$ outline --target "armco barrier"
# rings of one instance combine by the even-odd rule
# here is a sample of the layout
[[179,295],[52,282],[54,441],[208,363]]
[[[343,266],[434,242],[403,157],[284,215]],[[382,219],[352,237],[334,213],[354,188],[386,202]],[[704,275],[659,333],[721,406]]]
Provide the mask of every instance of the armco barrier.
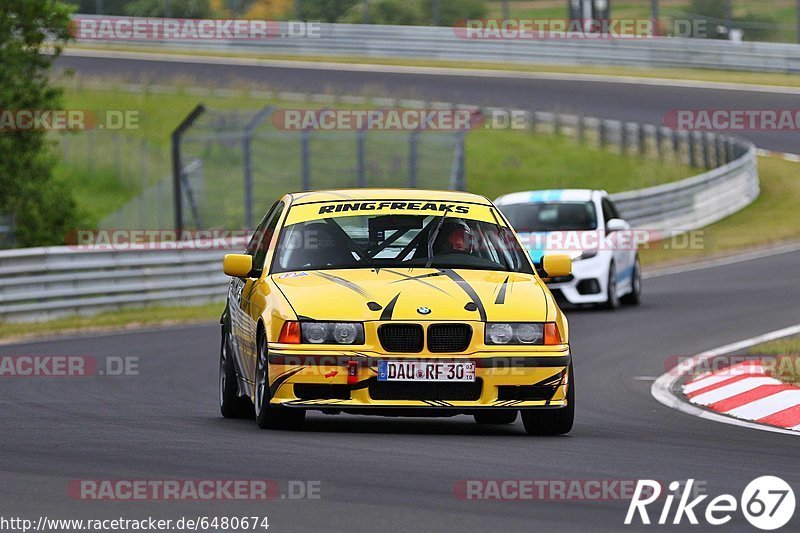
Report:
[[[188,304],[224,300],[228,278],[221,272],[221,260],[226,250],[206,250],[199,244],[196,249],[123,251],[86,250],[67,247],[51,247],[0,251],[0,321],[32,321],[77,314],[95,314],[110,310],[156,304]],[[679,157],[687,161],[694,159],[719,166],[702,174],[673,183],[612,195],[622,214],[634,227],[651,230],[688,231],[708,225],[743,208],[758,197],[759,187],[756,149],[751,143],[735,138],[707,134],[700,137],[659,127],[544,112],[525,112],[528,127],[574,137],[584,142],[593,141],[603,146],[616,146],[626,153],[634,149],[638,154],[659,157]],[[244,249],[244,242],[237,242],[230,250]],[[493,110],[483,109],[484,115],[489,116]]]
[[[535,64],[554,64],[571,66],[592,65],[618,65],[655,68],[707,68],[746,71],[800,73],[800,45],[756,42],[734,42],[710,39],[668,38],[625,38],[497,40],[462,38],[454,28],[384,25],[340,24],[319,24],[319,37],[283,38],[240,40],[211,40],[193,39],[189,42],[178,39],[123,40],[110,43],[173,50],[185,48],[213,50],[237,54],[276,54],[324,57],[390,58]],[[101,46],[108,41],[78,39],[83,46]],[[285,22],[280,25],[281,36],[290,33]],[[79,18],[94,18],[90,14]]]

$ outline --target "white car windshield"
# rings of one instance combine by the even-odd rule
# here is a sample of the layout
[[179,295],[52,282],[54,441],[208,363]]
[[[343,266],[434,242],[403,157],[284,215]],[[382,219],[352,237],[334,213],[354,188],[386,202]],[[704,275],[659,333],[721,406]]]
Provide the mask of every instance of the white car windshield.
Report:
[[597,229],[597,216],[595,207],[593,202],[539,202],[533,203],[505,205],[499,207],[514,228],[521,233],[561,231],[585,231]]

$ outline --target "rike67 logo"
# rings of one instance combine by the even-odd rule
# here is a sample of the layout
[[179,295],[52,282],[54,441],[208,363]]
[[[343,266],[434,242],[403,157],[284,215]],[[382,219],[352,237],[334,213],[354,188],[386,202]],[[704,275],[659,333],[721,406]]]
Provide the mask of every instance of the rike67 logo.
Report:
[[[730,494],[722,494],[704,503],[709,495],[698,495],[693,491],[694,479],[688,479],[685,484],[675,481],[670,483],[659,512],[660,503],[655,504],[662,496],[662,484],[653,480],[639,480],[630,503],[624,523],[628,525],[639,523],[648,525],[654,522],[660,525],[668,524],[679,525],[685,520],[692,525],[698,525],[703,518],[706,524],[717,526],[726,524],[732,520],[734,513],[740,511],[751,525],[761,530],[775,530],[784,526],[792,519],[796,506],[795,496],[791,486],[782,479],[774,476],[763,476],[753,480],[746,486],[739,499]],[[650,511],[658,512],[651,519]]]

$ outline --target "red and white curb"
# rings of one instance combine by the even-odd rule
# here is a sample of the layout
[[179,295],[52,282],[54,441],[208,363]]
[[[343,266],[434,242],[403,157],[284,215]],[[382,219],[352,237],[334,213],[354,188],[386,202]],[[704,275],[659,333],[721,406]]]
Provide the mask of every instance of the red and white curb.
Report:
[[749,360],[727,368],[699,376],[682,386],[682,390],[689,402],[726,415],[759,423],[800,431],[800,387],[784,383],[770,376],[766,373],[760,360]]
[[751,361],[711,373],[701,375],[681,386],[688,375],[712,358],[737,352],[755,345],[788,336],[800,334],[799,324],[703,352],[680,364],[680,370],[672,369],[656,379],[651,388],[651,395],[663,405],[697,417],[737,426],[800,436],[800,421],[794,422],[800,415],[800,388],[785,384],[765,374],[763,366],[755,364]]

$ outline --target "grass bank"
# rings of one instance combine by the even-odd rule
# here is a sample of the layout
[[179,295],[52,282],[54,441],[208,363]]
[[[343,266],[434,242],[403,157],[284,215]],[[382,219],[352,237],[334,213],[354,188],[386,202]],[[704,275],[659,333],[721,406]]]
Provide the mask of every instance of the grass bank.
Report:
[[787,383],[800,386],[800,336],[795,336],[768,342],[754,346],[749,349],[749,353],[753,355],[761,355],[774,356],[774,359],[769,358],[765,358],[765,364],[772,376]]

